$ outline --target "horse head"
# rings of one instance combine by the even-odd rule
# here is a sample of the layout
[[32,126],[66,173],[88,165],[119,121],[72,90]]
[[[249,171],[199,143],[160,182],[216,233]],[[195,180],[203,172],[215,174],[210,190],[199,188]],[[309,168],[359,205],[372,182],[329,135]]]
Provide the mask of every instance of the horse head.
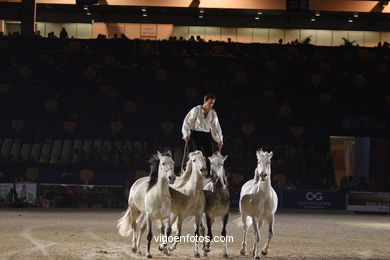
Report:
[[189,159],[191,162],[193,168],[191,169],[199,171],[204,178],[208,173],[205,157],[204,157],[202,152],[198,150],[190,153],[189,154]]
[[170,151],[164,153],[160,153],[158,150],[157,155],[158,159],[159,157],[159,174],[162,174],[162,177],[167,179],[170,184],[172,184],[175,182],[176,176],[174,170],[174,162],[172,158],[172,155]]
[[271,159],[273,155],[273,152],[266,152],[261,149],[256,151],[257,161],[256,176],[256,180],[267,181],[269,180],[271,173]]
[[229,156],[222,156],[220,152],[216,151],[212,156],[207,158],[210,160],[210,175],[213,182],[215,185],[219,179],[225,188],[227,186],[227,182],[225,174],[224,166],[224,162],[227,158]]

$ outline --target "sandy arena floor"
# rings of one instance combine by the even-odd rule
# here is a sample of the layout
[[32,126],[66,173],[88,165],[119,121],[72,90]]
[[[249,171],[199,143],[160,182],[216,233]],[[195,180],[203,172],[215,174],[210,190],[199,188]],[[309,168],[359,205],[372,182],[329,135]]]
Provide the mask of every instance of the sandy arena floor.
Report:
[[[12,259],[139,259],[144,257],[130,253],[130,239],[121,237],[116,230],[116,222],[122,211],[103,209],[99,210],[59,209],[0,209],[0,260]],[[390,215],[369,215],[346,213],[279,212],[276,217],[275,226],[275,234],[271,243],[270,252],[264,259],[390,259]],[[228,235],[234,236],[234,243],[228,243],[230,259],[254,259],[250,256],[240,256],[239,252],[242,239],[242,232],[232,221],[238,217],[237,212],[231,214],[228,226]],[[153,259],[193,259],[193,243],[188,243],[179,244],[177,249],[169,257],[160,253],[153,241],[152,248]],[[201,257],[205,259],[222,259],[222,244],[218,243],[212,246],[212,250],[208,257]],[[185,222],[183,235],[193,234],[193,228],[188,218]],[[214,227],[214,235],[219,235],[222,221],[218,220]],[[252,228],[248,236],[249,248],[252,248]],[[266,237],[265,229],[263,226],[261,242],[262,247]]]

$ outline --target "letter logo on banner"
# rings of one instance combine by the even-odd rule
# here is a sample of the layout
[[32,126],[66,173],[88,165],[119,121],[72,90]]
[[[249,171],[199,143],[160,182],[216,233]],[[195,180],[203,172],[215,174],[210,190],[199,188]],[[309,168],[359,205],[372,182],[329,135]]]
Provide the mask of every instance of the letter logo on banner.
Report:
[[306,194],[306,199],[312,201],[310,200],[314,200],[314,199],[318,201],[321,201],[323,198],[323,196],[321,192],[315,192],[317,193],[309,192],[307,193]]

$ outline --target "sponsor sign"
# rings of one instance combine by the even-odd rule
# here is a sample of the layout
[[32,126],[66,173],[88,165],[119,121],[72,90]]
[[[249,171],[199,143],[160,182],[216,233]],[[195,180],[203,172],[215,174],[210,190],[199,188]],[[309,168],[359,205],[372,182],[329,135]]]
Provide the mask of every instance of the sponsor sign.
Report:
[[390,193],[382,192],[350,192],[348,196],[348,205],[347,209],[350,211],[363,212],[377,212],[390,213]]
[[156,37],[157,35],[157,25],[155,24],[141,24],[141,37]]
[[[37,184],[27,183],[19,183],[15,184],[16,191],[16,195],[19,200],[33,203],[35,201],[37,193]],[[0,183],[0,197],[4,199],[6,199],[12,190],[14,184],[12,183]]]
[[319,209],[342,210],[346,210],[346,197],[345,193],[339,192],[313,191],[282,191],[282,207],[289,209]]

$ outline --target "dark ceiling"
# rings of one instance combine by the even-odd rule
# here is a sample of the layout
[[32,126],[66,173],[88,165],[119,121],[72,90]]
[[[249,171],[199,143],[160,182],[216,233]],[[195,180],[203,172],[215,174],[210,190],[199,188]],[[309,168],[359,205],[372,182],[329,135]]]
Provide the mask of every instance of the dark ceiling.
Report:
[[[37,9],[36,20],[39,22],[77,22],[81,23],[100,22],[155,23],[162,23],[178,25],[190,25],[238,27],[292,28],[313,29],[332,29],[355,30],[389,31],[390,25],[390,14],[374,13],[362,13],[356,14],[349,12],[321,12],[316,14],[314,11],[304,12],[291,12],[283,10],[262,10],[230,9],[214,9],[210,8],[202,9],[191,7],[186,8],[178,7],[147,7],[145,12],[142,6],[124,6],[92,5],[86,6],[58,4],[37,4]],[[16,3],[0,3],[0,18],[7,20],[20,20],[20,4]]]

